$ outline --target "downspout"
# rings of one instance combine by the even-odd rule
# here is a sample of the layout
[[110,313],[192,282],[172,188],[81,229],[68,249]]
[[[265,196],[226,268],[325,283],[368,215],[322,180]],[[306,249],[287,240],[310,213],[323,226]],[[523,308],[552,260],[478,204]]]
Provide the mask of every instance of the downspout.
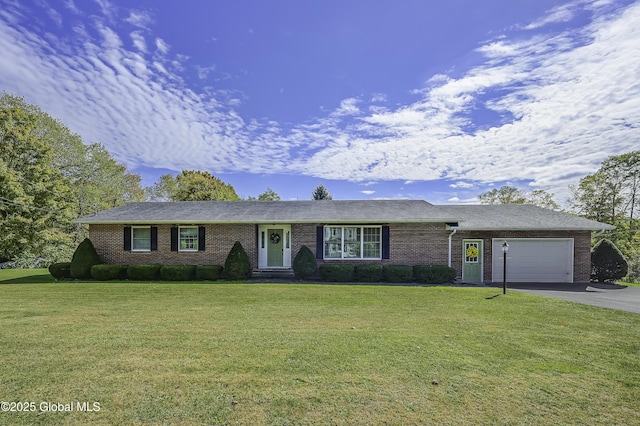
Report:
[[452,265],[452,238],[455,233],[456,235],[457,229],[456,227],[453,227],[453,231],[449,234],[448,243],[448,267],[451,267]]
[[605,231],[605,229],[601,229],[601,230],[597,232],[597,233],[593,235],[593,238],[601,236]]

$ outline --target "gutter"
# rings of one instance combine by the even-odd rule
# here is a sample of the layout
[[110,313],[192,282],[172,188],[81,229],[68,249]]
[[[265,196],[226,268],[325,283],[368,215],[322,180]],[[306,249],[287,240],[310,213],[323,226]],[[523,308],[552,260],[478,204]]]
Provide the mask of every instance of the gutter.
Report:
[[604,234],[605,230],[604,228],[602,229],[592,236],[594,237],[598,237]]
[[453,227],[452,229],[453,229],[448,238],[448,267],[452,267],[452,239],[453,235],[457,233],[457,227]]

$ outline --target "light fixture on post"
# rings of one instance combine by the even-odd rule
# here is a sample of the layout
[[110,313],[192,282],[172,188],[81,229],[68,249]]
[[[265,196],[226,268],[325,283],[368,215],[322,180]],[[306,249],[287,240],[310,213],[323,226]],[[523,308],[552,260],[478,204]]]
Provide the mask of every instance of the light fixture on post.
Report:
[[509,246],[506,241],[504,241],[501,247],[502,248],[503,256],[503,294],[506,294],[506,270],[507,254],[509,247]]

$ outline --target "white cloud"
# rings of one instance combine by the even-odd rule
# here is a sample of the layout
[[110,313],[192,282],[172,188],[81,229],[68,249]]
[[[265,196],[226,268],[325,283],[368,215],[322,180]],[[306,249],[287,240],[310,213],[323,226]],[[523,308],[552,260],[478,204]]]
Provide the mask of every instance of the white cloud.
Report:
[[459,188],[466,189],[475,188],[476,186],[476,184],[471,182],[468,182],[461,181],[448,185],[452,188]]
[[[512,42],[505,36],[478,48],[485,60],[454,77],[441,74],[431,77],[424,86],[413,91],[418,100],[392,109],[369,104],[387,101],[382,93],[367,98],[348,97],[324,117],[292,126],[241,117],[235,109],[248,99],[243,93],[213,91],[198,94],[185,85],[182,74],[186,56],[170,57],[170,44],[159,38],[150,38],[149,47],[141,30],[130,33],[133,48],[128,48],[107,22],[73,26],[77,41],[39,36],[37,32],[24,30],[19,23],[28,18],[11,9],[0,15],[10,25],[0,25],[0,50],[3,54],[0,83],[4,89],[34,101],[82,135],[87,142],[102,141],[115,156],[130,167],[144,166],[177,170],[181,168],[261,173],[283,170],[325,178],[361,181],[401,180],[411,182],[448,178],[453,189],[471,189],[474,184],[510,181],[530,181],[532,186],[548,189],[562,197],[568,184],[595,170],[604,157],[637,149],[640,144],[640,48],[637,25],[640,20],[640,4],[634,4],[617,13],[601,13],[584,29],[538,35]],[[577,6],[555,9],[536,22],[540,24],[568,20]],[[474,111],[480,107],[501,117],[486,124],[475,122]],[[200,78],[207,78],[215,66],[195,68]],[[99,2],[108,13],[116,13],[113,6],[105,0]],[[593,11],[605,7],[602,3],[588,2]]]
[[[640,137],[636,123],[640,122],[640,47],[636,25],[640,20],[640,5],[635,4],[619,15],[606,15],[579,32],[569,32],[512,43],[502,39],[499,46],[491,42],[481,52],[489,54],[487,63],[475,67],[457,79],[440,75],[432,78],[420,92],[422,100],[393,111],[371,114],[360,119],[365,124],[358,128],[374,135],[387,134],[381,138],[352,137],[341,147],[334,145],[318,152],[308,163],[317,174],[355,180],[370,178],[382,179],[407,178],[418,180],[445,178],[485,182],[512,180],[532,180],[533,185],[550,189],[561,197],[566,195],[566,186],[585,174],[592,173],[606,156],[638,149]],[[479,103],[505,117],[504,124],[470,130],[473,110]]]
[[358,107],[359,100],[356,98],[349,98],[341,101],[340,105],[331,115],[338,117],[342,116],[355,115],[359,114],[361,112]]
[[367,195],[371,195],[375,193],[377,191],[371,190],[361,190],[363,191],[359,191],[363,194]]
[[576,4],[572,2],[573,3],[564,4],[556,7],[552,9],[544,16],[525,26],[524,25],[524,29],[529,30],[533,30],[550,24],[557,23],[567,22],[573,19],[575,15],[576,9],[575,11]]
[[170,45],[168,44],[163,40],[159,38],[156,38],[155,42],[157,50],[162,54],[164,55],[168,54],[168,53],[170,49]]
[[148,12],[136,10],[131,10],[129,16],[124,20],[133,25],[143,29],[148,29],[150,24],[153,22],[153,18]]
[[131,40],[132,38],[133,45],[138,51],[142,53],[146,53],[147,52],[147,48],[145,39],[141,31],[135,31],[137,32],[133,32],[130,34]]

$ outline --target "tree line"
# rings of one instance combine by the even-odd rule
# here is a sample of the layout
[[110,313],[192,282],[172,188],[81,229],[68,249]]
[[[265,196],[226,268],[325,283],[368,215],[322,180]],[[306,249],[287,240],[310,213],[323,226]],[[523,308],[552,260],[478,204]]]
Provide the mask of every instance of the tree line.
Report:
[[[86,236],[87,230],[80,225],[72,223],[73,219],[135,201],[241,200],[233,187],[205,171],[185,170],[176,176],[169,174],[161,176],[152,187],[142,187],[140,177],[115,160],[101,143],[85,144],[80,136],[72,132],[59,120],[53,118],[36,105],[28,104],[20,97],[2,93],[0,100],[0,261],[16,260],[18,264],[32,265],[42,258],[44,264],[68,260],[77,246]],[[278,201],[281,197],[270,188],[256,197],[249,196],[246,200],[267,201]],[[321,185],[320,195],[313,193],[312,199],[331,198],[329,192]]]
[[[0,234],[0,262],[13,259],[27,264],[34,259],[43,259],[47,263],[67,260],[86,235],[86,228],[72,223],[73,219],[135,201],[187,201],[210,200],[241,201],[234,188],[206,171],[184,170],[176,175],[162,175],[152,187],[142,187],[140,177],[115,160],[101,143],[85,144],[79,135],[73,133],[59,120],[53,118],[37,106],[29,104],[19,97],[3,93],[0,97],[0,219],[2,226]],[[611,239],[628,258],[640,257],[639,205],[640,175],[640,151],[607,158],[595,173],[582,178],[578,184],[572,187],[569,213],[615,225],[616,229],[601,236]],[[525,191],[509,185],[478,195],[479,202],[487,204],[532,204],[551,209],[560,210],[552,194],[543,190]],[[245,198],[250,201],[280,201],[280,196],[270,188],[261,194]],[[332,200],[332,195],[321,183],[311,193],[311,200]]]

